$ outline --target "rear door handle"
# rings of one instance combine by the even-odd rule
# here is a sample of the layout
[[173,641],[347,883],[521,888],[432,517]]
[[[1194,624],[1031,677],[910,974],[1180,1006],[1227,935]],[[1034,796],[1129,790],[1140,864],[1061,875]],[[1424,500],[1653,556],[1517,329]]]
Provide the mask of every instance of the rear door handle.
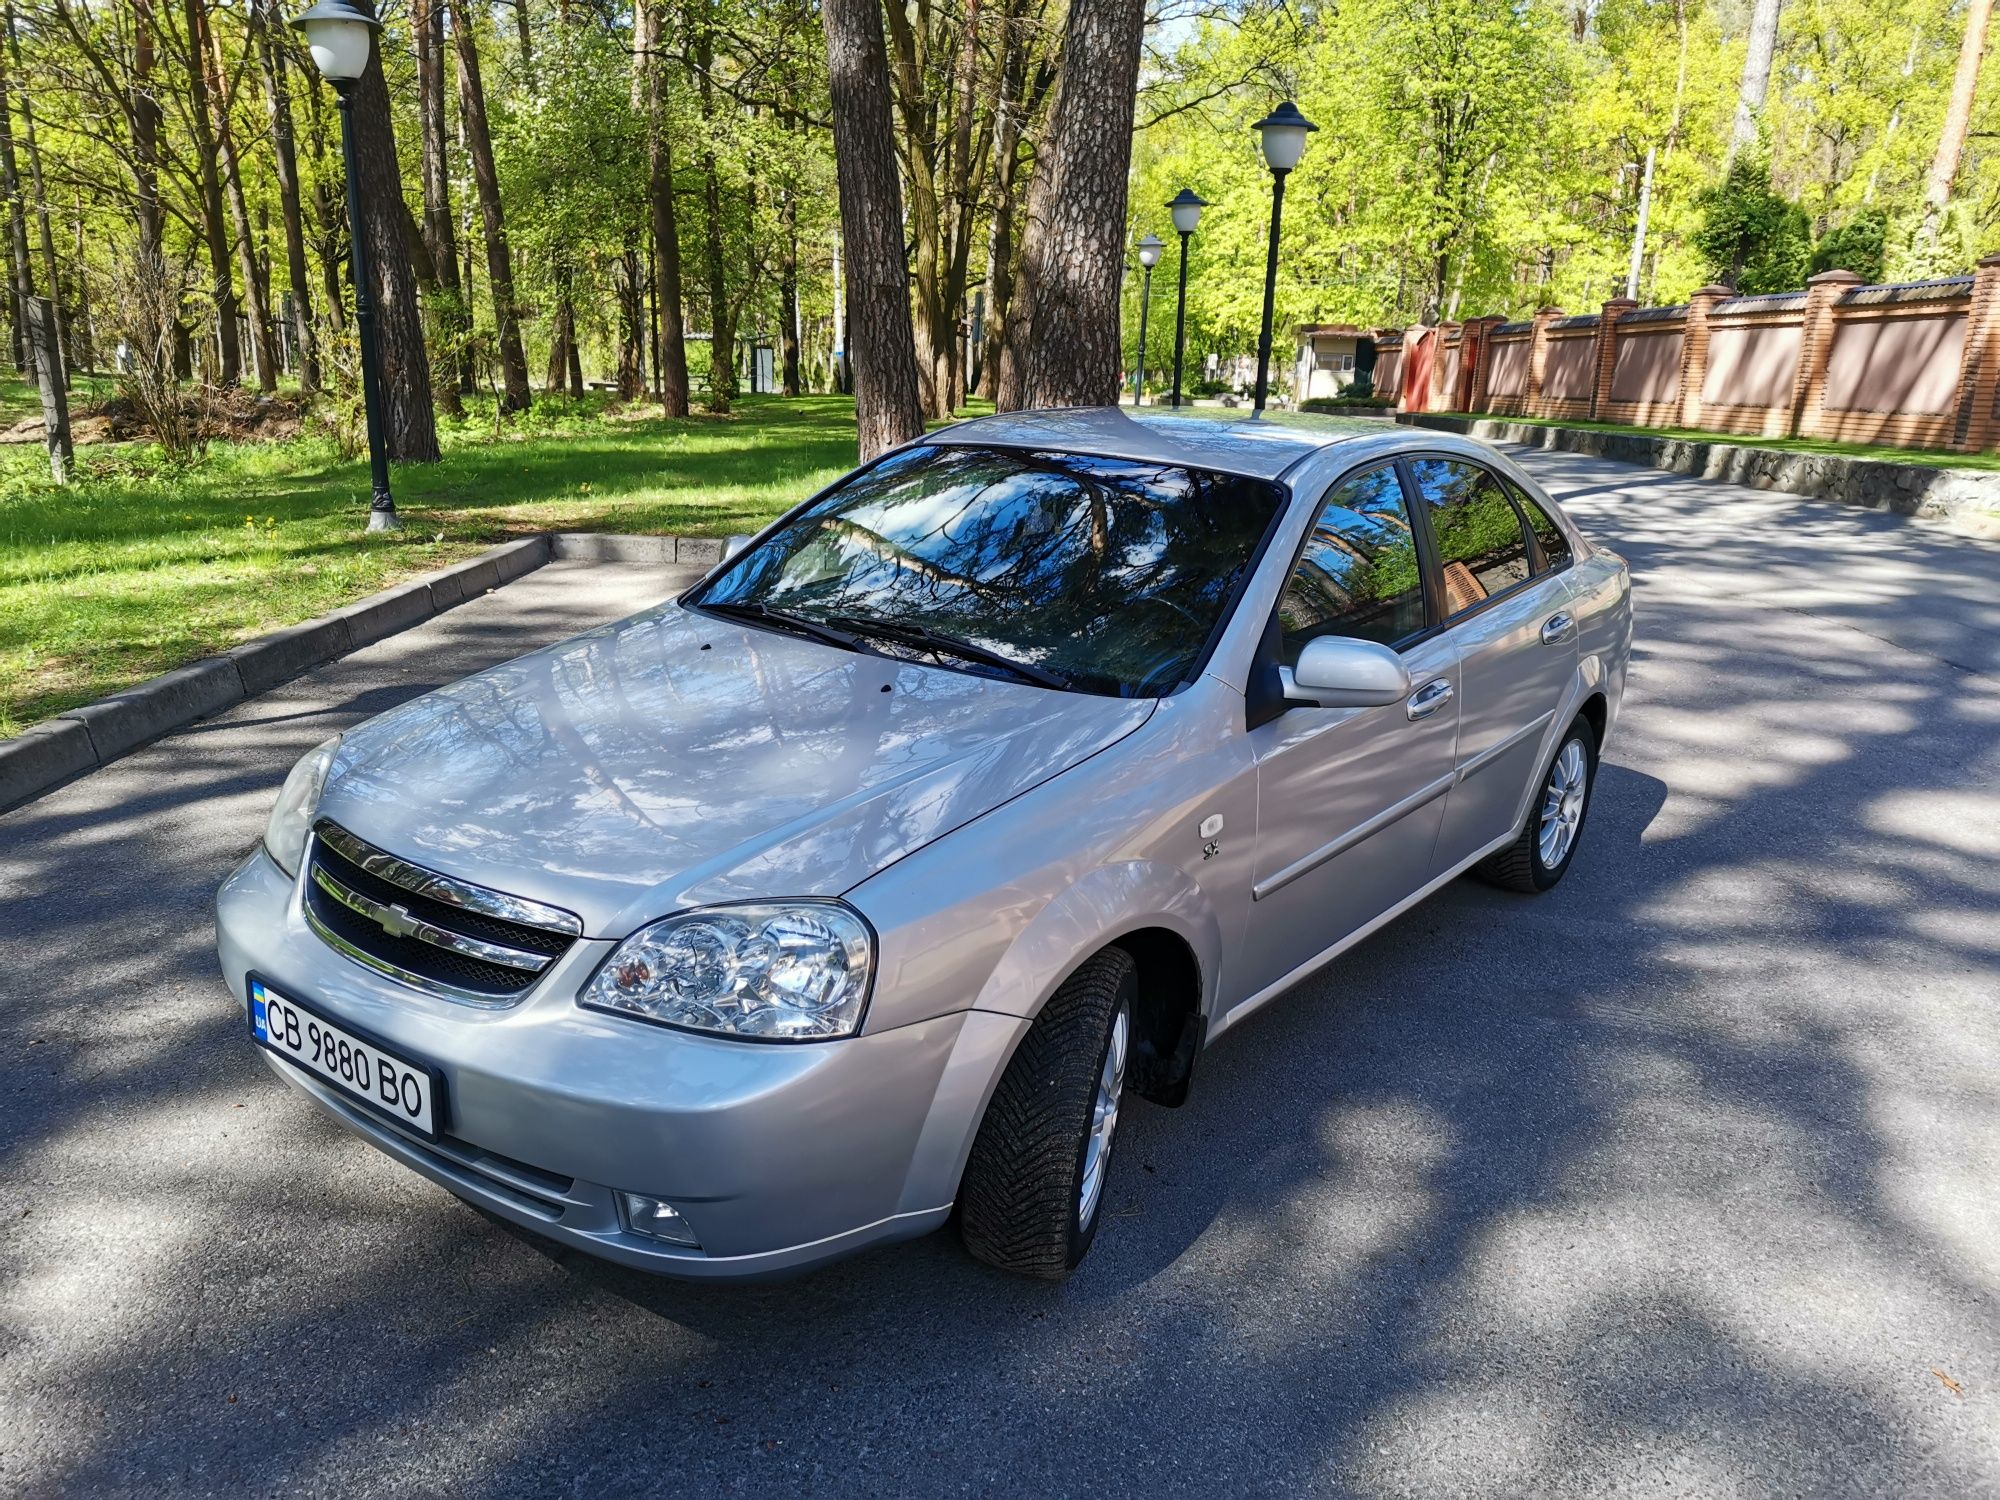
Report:
[[1575,622],[1572,616],[1565,612],[1559,612],[1547,620],[1543,625],[1540,632],[1541,642],[1546,645],[1555,645],[1567,640],[1575,631]]
[[1406,704],[1407,715],[1411,722],[1427,718],[1451,700],[1454,690],[1450,682],[1440,678],[1430,682],[1409,697]]

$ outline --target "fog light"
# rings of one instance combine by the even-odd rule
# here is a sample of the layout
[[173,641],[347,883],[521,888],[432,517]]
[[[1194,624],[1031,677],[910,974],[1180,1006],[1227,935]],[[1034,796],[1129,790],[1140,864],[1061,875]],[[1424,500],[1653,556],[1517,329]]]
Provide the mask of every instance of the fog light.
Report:
[[699,1249],[701,1244],[686,1220],[673,1205],[661,1199],[637,1193],[623,1192],[620,1196],[627,1227],[633,1232],[681,1247]]

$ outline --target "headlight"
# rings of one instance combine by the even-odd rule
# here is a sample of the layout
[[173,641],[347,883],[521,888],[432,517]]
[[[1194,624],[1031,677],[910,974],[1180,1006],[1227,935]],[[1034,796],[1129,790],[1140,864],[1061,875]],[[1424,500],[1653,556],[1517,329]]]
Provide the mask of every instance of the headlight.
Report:
[[716,906],[676,915],[642,928],[621,943],[580,995],[580,1004],[677,1027],[763,1040],[817,1040],[851,1035],[858,1029],[868,995],[872,966],[872,934],[857,913],[834,901]]
[[312,750],[295,765],[285,781],[267,823],[263,844],[273,860],[290,876],[296,876],[310,830],[311,821],[341,739],[337,735]]

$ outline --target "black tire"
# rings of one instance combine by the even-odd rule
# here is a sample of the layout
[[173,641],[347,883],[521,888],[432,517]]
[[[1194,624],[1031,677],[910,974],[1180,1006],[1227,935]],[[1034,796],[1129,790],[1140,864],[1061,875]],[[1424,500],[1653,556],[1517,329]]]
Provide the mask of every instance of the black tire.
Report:
[[[1514,842],[1476,865],[1475,873],[1484,880],[1503,889],[1532,894],[1545,892],[1561,881],[1580,844],[1594,789],[1598,760],[1596,734],[1588,720],[1580,716],[1572,722],[1537,781],[1530,810],[1521,833]],[[1580,745],[1585,773],[1573,831],[1559,858],[1552,865],[1543,861],[1542,836],[1552,809],[1548,793],[1554,772],[1571,745]]]
[[1021,1042],[987,1108],[967,1164],[959,1195],[961,1236],[971,1255],[1001,1270],[1052,1281],[1064,1279],[1088,1251],[1104,1211],[1101,1185],[1087,1215],[1081,1201],[1085,1162],[1099,1086],[1119,1016],[1126,1017],[1127,1057],[1137,969],[1129,954],[1112,947],[1096,954],[1075,972],[1050,999]]

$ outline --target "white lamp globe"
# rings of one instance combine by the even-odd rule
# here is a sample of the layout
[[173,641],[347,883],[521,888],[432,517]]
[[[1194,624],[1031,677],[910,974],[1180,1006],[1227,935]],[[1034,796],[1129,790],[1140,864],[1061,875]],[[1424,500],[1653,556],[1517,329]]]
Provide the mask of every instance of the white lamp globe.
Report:
[[1176,197],[1167,204],[1170,210],[1175,230],[1182,235],[1192,234],[1197,228],[1202,210],[1209,205],[1189,188],[1183,188]]
[[336,85],[356,81],[365,70],[370,56],[373,32],[380,29],[381,22],[340,0],[319,0],[290,24],[303,31],[315,66],[327,81]]
[[1303,155],[1308,135],[1319,128],[1303,116],[1291,101],[1285,101],[1276,107],[1271,114],[1253,126],[1260,134],[1262,152],[1268,168],[1275,173],[1287,172],[1295,168]]
[[1150,233],[1139,242],[1137,249],[1138,258],[1142,267],[1150,270],[1159,263],[1164,247],[1164,242]]

